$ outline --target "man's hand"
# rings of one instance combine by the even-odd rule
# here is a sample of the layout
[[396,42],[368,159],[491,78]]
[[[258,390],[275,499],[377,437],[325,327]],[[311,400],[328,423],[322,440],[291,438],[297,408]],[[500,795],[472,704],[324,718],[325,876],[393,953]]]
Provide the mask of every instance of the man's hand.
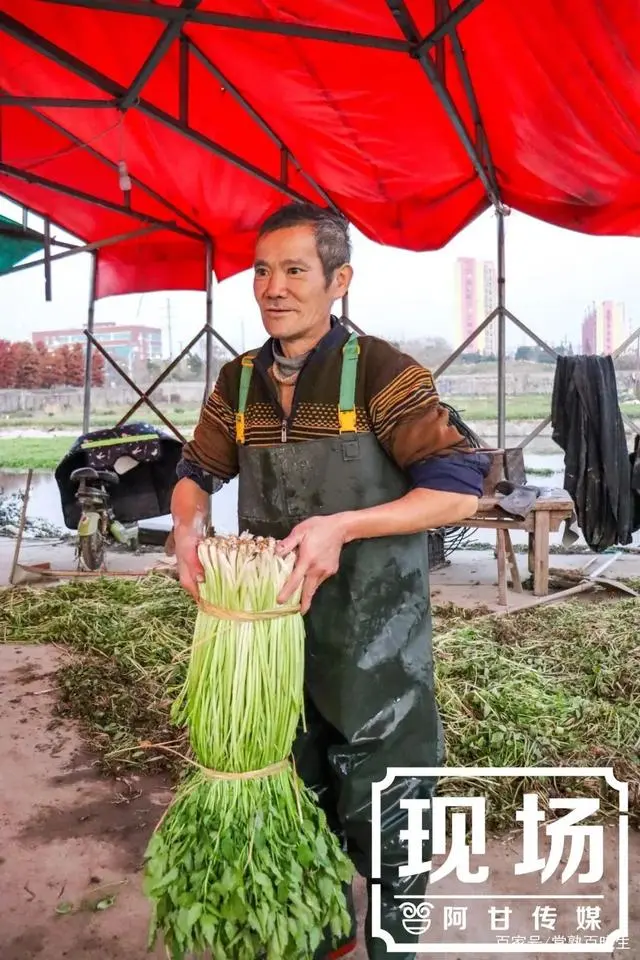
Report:
[[338,571],[341,551],[346,539],[345,515],[338,514],[331,516],[310,518],[297,525],[285,540],[278,544],[277,552],[284,557],[297,547],[298,553],[297,561],[290,577],[278,597],[278,603],[285,604],[296,592],[302,583],[301,606],[301,614],[306,614],[310,607],[312,599],[319,586]]
[[198,557],[198,546],[206,535],[209,500],[209,495],[190,478],[184,477],[179,479],[172,494],[171,511],[174,524],[173,532],[175,553],[180,583],[193,597],[198,603],[200,596],[198,584],[205,581],[204,571]]
[[298,559],[291,576],[278,597],[278,603],[286,603],[302,584],[301,613],[307,613],[314,595],[320,584],[337,572],[342,548],[346,544],[356,540],[421,533],[447,525],[453,525],[473,516],[478,507],[478,497],[419,488],[411,490],[401,498],[378,506],[322,517],[314,517],[301,522],[278,546],[278,552],[283,556],[298,548]]
[[175,534],[175,552],[180,584],[192,595],[197,603],[200,599],[199,584],[205,581],[204,571],[198,556],[198,547],[202,539],[190,531],[181,533]]

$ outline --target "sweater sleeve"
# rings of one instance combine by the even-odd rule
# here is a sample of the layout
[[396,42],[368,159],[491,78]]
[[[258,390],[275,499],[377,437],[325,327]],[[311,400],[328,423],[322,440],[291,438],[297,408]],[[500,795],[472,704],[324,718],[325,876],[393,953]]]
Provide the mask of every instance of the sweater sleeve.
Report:
[[448,408],[442,406],[431,372],[412,358],[383,341],[371,338],[366,365],[366,395],[369,418],[378,440],[389,455],[406,473],[414,487],[481,496],[485,477],[490,465],[489,458],[473,448],[450,421]]
[[177,471],[178,477],[188,476],[209,493],[214,492],[238,474],[238,461],[235,437],[235,416],[233,406],[231,401],[235,362],[233,361],[222,368],[217,383],[202,409],[198,423],[194,431],[193,439],[185,444]]

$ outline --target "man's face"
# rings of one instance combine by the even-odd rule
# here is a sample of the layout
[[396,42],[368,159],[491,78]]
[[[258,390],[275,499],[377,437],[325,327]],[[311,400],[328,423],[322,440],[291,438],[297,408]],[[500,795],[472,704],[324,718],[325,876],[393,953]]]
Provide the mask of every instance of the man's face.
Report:
[[283,342],[293,342],[322,334],[334,302],[346,293],[351,273],[350,266],[339,270],[328,285],[317,250],[313,228],[309,225],[298,225],[276,231],[259,239],[256,249],[254,276],[254,292],[267,334]]

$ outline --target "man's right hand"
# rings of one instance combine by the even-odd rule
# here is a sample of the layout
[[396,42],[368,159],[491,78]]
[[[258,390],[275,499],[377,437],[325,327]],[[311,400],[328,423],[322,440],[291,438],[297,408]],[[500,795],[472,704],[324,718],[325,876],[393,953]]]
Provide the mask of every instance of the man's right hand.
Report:
[[205,578],[203,569],[198,556],[198,546],[206,538],[209,501],[209,497],[192,479],[184,477],[177,482],[172,495],[171,512],[174,523],[174,547],[180,583],[193,597],[198,602],[200,598],[199,585]]
[[174,531],[175,537],[175,553],[180,583],[193,597],[197,603],[200,599],[199,584],[203,582],[205,578],[203,568],[198,556],[198,547],[202,540],[191,532],[179,534]]

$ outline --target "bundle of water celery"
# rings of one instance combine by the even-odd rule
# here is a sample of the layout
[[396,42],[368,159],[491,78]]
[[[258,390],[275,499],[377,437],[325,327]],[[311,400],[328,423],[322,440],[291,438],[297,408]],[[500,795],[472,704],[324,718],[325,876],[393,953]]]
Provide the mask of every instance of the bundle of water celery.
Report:
[[351,881],[355,871],[312,794],[302,783],[289,759],[298,726],[303,717],[304,623],[294,596],[290,608],[278,607],[277,596],[292,571],[295,557],[279,558],[274,539],[241,537],[213,537],[201,543],[199,554],[205,573],[185,684],[173,708],[173,720],[188,727],[192,753],[190,770],[148,845],[145,866],[145,891],[152,903],[150,947],[160,934],[172,960],[207,954],[216,960],[309,959],[326,936],[335,944],[352,927],[342,885]]

